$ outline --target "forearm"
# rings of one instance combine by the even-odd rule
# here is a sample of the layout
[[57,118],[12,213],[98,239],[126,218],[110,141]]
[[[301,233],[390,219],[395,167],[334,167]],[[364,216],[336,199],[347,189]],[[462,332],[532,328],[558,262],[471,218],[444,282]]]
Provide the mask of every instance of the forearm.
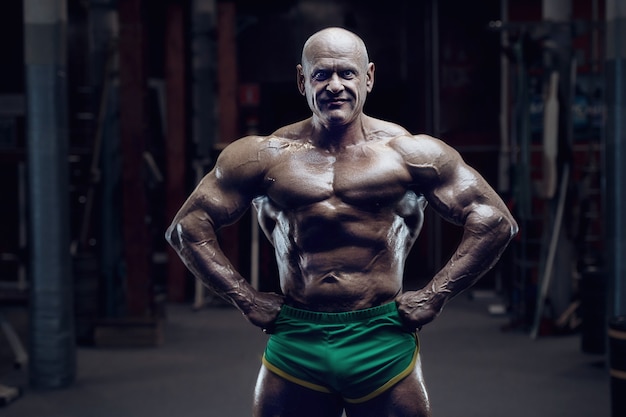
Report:
[[204,285],[216,294],[236,307],[245,314],[249,312],[254,302],[256,291],[235,268],[219,246],[213,226],[209,223],[203,224],[201,228],[193,227],[183,220],[173,223],[166,235],[167,240],[177,253],[183,262],[196,278],[202,281]]
[[476,283],[480,278],[494,266],[512,238],[517,232],[517,226],[512,218],[508,215],[498,215],[484,216],[474,213],[466,219],[463,237],[455,252],[447,263],[433,278],[430,284],[430,289],[436,297],[441,297],[445,303]]

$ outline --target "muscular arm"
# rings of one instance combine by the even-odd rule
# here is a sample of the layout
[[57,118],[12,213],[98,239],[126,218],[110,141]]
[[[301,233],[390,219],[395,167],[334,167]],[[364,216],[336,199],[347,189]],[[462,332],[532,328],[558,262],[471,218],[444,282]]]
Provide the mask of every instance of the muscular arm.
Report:
[[[480,175],[465,163],[457,152],[442,142],[431,137],[416,137],[416,143],[402,149],[406,152],[406,159],[414,178],[435,211],[448,221],[462,226],[464,230],[461,241],[451,258],[423,289],[413,292],[407,292],[398,298],[399,310],[407,322],[417,328],[433,320],[449,300],[471,286],[495,264],[512,238],[517,232],[517,224],[502,200]],[[417,146],[413,151],[410,146]]]
[[249,207],[251,201],[262,185],[263,173],[258,156],[258,138],[243,138],[226,148],[220,156],[214,169],[204,177],[176,215],[166,233],[166,238],[192,273],[214,292],[234,305],[254,324],[260,327],[267,328],[274,319],[282,303],[282,298],[277,295],[257,292],[233,266],[219,246],[215,232],[223,226],[233,223],[240,218]]

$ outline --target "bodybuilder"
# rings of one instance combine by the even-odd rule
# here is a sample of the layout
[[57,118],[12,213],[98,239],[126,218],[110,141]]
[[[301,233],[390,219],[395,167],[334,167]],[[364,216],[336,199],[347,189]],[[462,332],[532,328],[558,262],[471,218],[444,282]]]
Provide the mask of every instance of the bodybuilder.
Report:
[[[251,136],[237,140],[223,150],[213,170],[207,174],[181,208],[167,232],[167,238],[188,267],[205,285],[237,307],[250,322],[270,334],[255,390],[253,416],[339,417],[344,410],[349,417],[386,416],[430,416],[430,408],[422,376],[416,330],[435,319],[449,300],[474,283],[493,266],[518,228],[501,199],[477,172],[465,164],[457,152],[439,140],[425,135],[414,136],[400,126],[364,115],[363,105],[374,84],[375,65],[369,61],[364,41],[349,31],[330,27],[311,36],[304,45],[301,64],[297,66],[297,85],[313,113],[310,118],[279,129],[269,136]],[[275,249],[282,295],[256,291],[228,260],[217,243],[216,230],[239,219],[253,203],[263,230]],[[427,203],[445,219],[465,229],[460,244],[447,264],[419,291],[402,291],[404,262],[421,228]]]

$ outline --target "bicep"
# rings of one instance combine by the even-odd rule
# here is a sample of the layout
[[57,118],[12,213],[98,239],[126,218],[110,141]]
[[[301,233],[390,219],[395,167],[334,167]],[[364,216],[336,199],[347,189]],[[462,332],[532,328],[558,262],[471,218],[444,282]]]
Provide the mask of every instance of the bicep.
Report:
[[441,172],[428,186],[425,195],[431,206],[441,215],[448,220],[456,224],[462,224],[471,211],[474,206],[480,201],[484,199],[485,185],[483,180],[472,170],[464,166],[457,166],[448,172]]
[[457,225],[478,224],[486,219],[497,218],[508,211],[498,194],[474,168],[466,164],[458,152],[446,145],[441,145],[443,149],[435,163],[430,176],[426,178],[426,184],[422,183],[425,190],[424,194],[432,207],[445,219]]
[[254,197],[262,193],[262,189],[264,174],[264,161],[259,157],[263,148],[261,144],[263,137],[245,137],[234,142],[224,149],[218,158],[215,166],[200,182],[190,197],[189,205],[194,209],[206,212],[217,228],[235,222],[249,207]]
[[513,234],[515,229],[514,222],[505,204],[496,192],[478,173],[470,169],[472,180],[464,176],[455,176],[446,184],[442,187],[445,191],[433,191],[433,206],[446,219],[456,224],[464,227],[466,233],[476,236],[493,236],[495,241],[499,241],[494,237],[509,237]]
[[185,230],[191,232],[208,228],[215,230],[233,223],[240,218],[249,206],[251,198],[241,191],[225,184],[215,176],[215,172],[213,171],[204,177],[181,208],[177,216],[175,221],[179,222]]
[[241,169],[234,160],[233,156],[229,156],[227,151],[223,151],[228,155],[219,158],[214,168],[200,182],[183,205],[176,216],[173,223],[186,234],[187,238],[196,241],[204,239],[205,230],[210,234],[215,230],[236,222],[245,212],[249,207],[253,198],[258,191],[258,180],[261,176],[258,170],[250,169]]

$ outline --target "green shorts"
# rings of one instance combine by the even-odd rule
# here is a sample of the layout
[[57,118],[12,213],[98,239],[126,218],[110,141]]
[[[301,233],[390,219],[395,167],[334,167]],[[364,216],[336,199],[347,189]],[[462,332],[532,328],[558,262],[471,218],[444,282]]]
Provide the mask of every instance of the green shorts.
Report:
[[342,313],[320,313],[284,306],[275,324],[275,329],[268,342],[263,359],[264,365],[272,372],[292,382],[317,391],[340,394],[346,402],[357,403],[367,401],[385,391],[410,374],[414,368],[419,349],[417,335],[408,331],[403,327],[395,302],[368,309]]

